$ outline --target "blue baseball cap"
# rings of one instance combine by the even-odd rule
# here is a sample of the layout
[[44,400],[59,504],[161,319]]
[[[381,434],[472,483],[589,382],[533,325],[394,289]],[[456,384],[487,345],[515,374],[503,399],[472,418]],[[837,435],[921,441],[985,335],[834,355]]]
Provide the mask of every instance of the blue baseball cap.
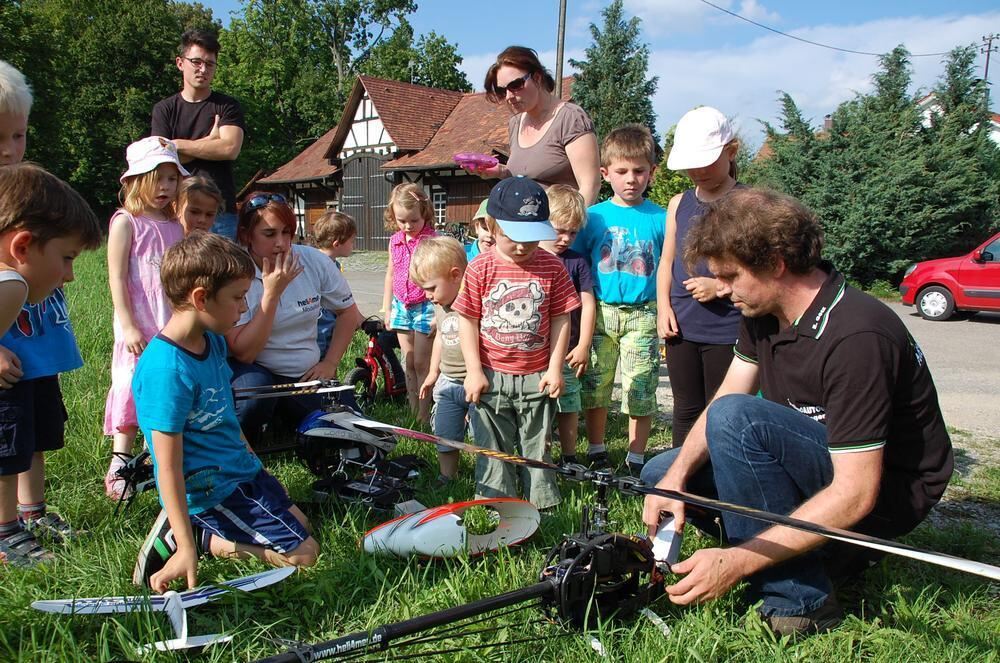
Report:
[[504,234],[514,242],[527,242],[550,241],[557,239],[557,234],[549,222],[549,203],[544,189],[537,182],[522,176],[515,176],[503,180],[493,187],[487,202],[487,213],[496,219]]

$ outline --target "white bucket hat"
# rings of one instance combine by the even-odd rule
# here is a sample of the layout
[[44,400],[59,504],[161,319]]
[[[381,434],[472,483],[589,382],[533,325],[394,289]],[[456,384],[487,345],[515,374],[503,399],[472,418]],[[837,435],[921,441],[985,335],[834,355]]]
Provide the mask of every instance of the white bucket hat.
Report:
[[736,137],[729,120],[719,111],[713,107],[704,106],[687,112],[677,124],[674,137],[674,142],[667,160],[667,167],[671,170],[687,170],[705,167],[715,162],[719,157],[725,145]]
[[120,182],[124,183],[126,178],[150,172],[162,163],[174,163],[183,177],[187,177],[189,173],[180,162],[176,146],[172,141],[160,136],[152,136],[135,141],[127,147],[126,156],[129,167],[121,177]]

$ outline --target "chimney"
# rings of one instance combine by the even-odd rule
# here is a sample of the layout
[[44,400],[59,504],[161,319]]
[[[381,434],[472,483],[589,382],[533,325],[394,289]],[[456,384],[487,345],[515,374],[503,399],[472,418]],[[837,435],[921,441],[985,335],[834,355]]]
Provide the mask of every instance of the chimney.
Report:
[[831,114],[827,114],[824,116],[823,129],[824,131],[829,132],[832,130],[832,119]]

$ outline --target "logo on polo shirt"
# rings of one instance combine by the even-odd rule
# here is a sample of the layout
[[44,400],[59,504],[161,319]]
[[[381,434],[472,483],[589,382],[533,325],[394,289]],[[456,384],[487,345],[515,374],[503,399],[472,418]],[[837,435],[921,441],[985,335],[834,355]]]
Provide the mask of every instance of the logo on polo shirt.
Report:
[[296,306],[300,312],[304,312],[315,309],[319,304],[320,298],[319,294],[302,300],[296,300]]
[[787,401],[788,405],[799,412],[809,417],[819,423],[825,424],[826,412],[822,406],[810,405],[798,405],[789,400]]

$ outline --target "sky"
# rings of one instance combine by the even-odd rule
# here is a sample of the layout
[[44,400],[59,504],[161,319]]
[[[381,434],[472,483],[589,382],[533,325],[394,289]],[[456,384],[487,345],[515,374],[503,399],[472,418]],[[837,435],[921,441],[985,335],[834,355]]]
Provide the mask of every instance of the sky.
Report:
[[[761,120],[776,123],[779,113],[778,94],[789,92],[807,119],[817,126],[842,102],[871,89],[871,76],[877,69],[877,57],[846,53],[803,43],[736,19],[698,0],[624,0],[626,15],[641,18],[641,39],[650,48],[649,75],[660,77],[653,103],[658,129],[665,133],[687,110],[700,105],[714,106],[733,119],[749,143],[758,146],[763,139]],[[960,45],[981,44],[982,36],[1000,32],[1000,9],[996,2],[965,0],[847,0],[820,2],[812,0],[711,0],[715,5],[796,37],[850,50],[883,53],[902,43],[913,54],[938,54]],[[486,70],[505,46],[519,44],[535,48],[546,65],[554,72],[559,0],[417,0],[418,11],[409,18],[417,34],[435,31],[457,46],[467,78],[480,91]],[[584,51],[592,42],[589,25],[601,25],[601,10],[608,3],[589,0],[567,0],[565,73],[572,72],[568,59],[584,59]],[[912,58],[914,91],[927,91],[942,72],[942,55]],[[202,0],[226,26],[232,11],[239,11],[239,0]],[[1000,53],[994,53],[988,77],[1000,89]],[[985,55],[977,56],[978,75],[982,78]]]

